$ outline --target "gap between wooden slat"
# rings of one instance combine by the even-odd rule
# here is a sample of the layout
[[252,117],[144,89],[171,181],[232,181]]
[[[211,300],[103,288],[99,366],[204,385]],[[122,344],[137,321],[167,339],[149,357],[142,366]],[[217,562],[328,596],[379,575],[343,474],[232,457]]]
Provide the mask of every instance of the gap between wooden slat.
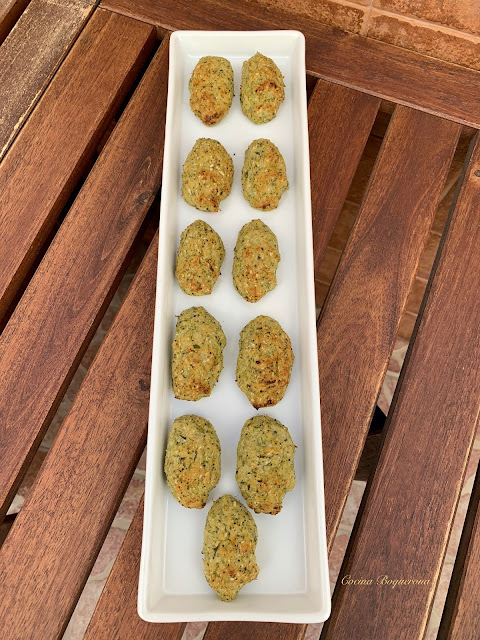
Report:
[[0,45],[1,45],[19,18],[31,0],[4,0],[3,5],[0,9]]
[[318,271],[339,214],[342,208],[377,113],[380,100],[338,85],[333,85],[319,79],[308,105],[312,202],[315,271]]

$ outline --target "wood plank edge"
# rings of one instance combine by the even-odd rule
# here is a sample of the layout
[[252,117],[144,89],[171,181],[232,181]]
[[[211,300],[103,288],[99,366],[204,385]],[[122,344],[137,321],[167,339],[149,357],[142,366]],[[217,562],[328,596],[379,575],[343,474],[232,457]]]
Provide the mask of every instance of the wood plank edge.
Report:
[[85,2],[86,12],[89,6],[90,8],[82,24],[74,36],[69,44],[65,49],[53,68],[50,77],[35,97],[24,114],[20,124],[6,143],[4,147],[0,151],[0,163],[23,128],[28,121],[29,117],[43,95],[51,83],[63,62],[71,50],[73,46],[95,12],[96,8],[100,5],[100,0],[95,0],[95,3]]
[[15,0],[4,15],[3,19],[0,23],[0,46],[13,28],[23,12],[27,7],[30,1],[31,0]]
[[[345,82],[331,76],[322,74],[318,71],[307,69],[308,75],[364,93],[383,100],[408,107],[476,129],[480,129],[480,121],[471,120],[467,118],[455,118],[444,112],[435,110],[408,100],[403,100],[397,96],[393,96],[389,93],[377,92],[372,90],[367,86]],[[387,51],[391,49],[400,50],[410,57],[415,59],[419,64],[433,61],[448,70],[454,75],[456,71],[478,73],[480,78],[480,73],[466,67],[438,59],[391,44],[372,39],[368,40],[374,47],[383,48]],[[114,0],[100,0],[100,8],[124,15],[155,26],[158,34],[162,37],[176,30],[174,26],[166,22],[157,21],[135,11],[130,11],[117,7]],[[323,23],[317,23],[318,28],[336,31],[341,35],[365,39],[365,37],[336,28]],[[291,14],[276,9],[276,13],[285,16],[286,21],[291,20]]]
[[471,544],[474,537],[479,535],[478,528],[478,518],[480,503],[480,464],[478,465],[476,474],[456,557],[442,616],[438,633],[437,640],[450,640],[454,637],[453,633],[456,617],[458,613],[459,602],[463,595],[465,571],[470,553]]

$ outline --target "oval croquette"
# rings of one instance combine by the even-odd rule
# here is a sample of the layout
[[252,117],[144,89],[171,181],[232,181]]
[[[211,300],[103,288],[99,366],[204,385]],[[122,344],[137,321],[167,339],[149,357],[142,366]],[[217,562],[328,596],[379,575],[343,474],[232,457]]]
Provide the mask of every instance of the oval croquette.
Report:
[[172,346],[172,381],[175,398],[186,400],[195,401],[210,395],[218,379],[223,367],[223,350],[226,344],[225,335],[219,322],[202,307],[191,307],[180,314],[177,321],[174,339]]
[[187,203],[199,210],[207,212],[215,212],[219,211],[220,202],[226,198],[230,193],[232,185],[234,171],[232,159],[219,141],[206,138],[199,138],[188,155],[183,166],[182,181],[182,196]]
[[257,139],[252,142],[246,151],[242,173],[242,186],[244,197],[254,209],[267,211],[276,209],[284,192],[289,188],[284,160],[279,150],[269,139]]
[[271,121],[277,114],[279,108],[285,97],[283,77],[281,72],[273,60],[258,52],[253,56],[243,63],[240,96],[242,111],[254,124],[261,124]]
[[283,330],[279,323],[271,317],[260,315],[255,318],[246,325],[240,333],[239,348],[236,371],[236,377],[238,386],[246,395],[250,402],[256,409],[275,405],[283,398],[290,379],[294,357],[289,337]]
[[221,466],[221,452],[219,439],[212,424],[207,420],[195,415],[185,415],[175,419],[169,433],[166,451],[164,468],[168,485],[173,496],[182,506],[189,508],[203,508],[207,502],[209,493],[217,484],[220,478]]
[[182,232],[177,255],[176,269],[175,273],[181,290],[188,295],[198,296],[210,294],[220,274],[220,270],[225,256],[225,251],[223,243],[220,237],[208,224],[201,220],[196,220]]
[[235,248],[232,273],[234,286],[238,293],[249,302],[257,302],[267,293],[275,288],[277,284],[276,273],[278,264],[280,260],[277,238],[270,228],[258,219],[245,224],[239,232]]
[[205,125],[212,126],[221,121],[229,111],[234,95],[234,76],[232,66],[226,58],[215,56],[205,56],[200,59],[193,71],[189,82],[190,98],[190,105],[193,112]]
[[257,513],[276,514],[280,512],[285,494],[293,489],[295,485],[294,456],[295,446],[287,428],[277,420],[267,415],[260,415],[247,420],[242,429],[237,449],[237,458],[236,479],[242,495],[249,507]]
[[257,529],[254,519],[246,507],[229,495],[225,495],[214,502],[207,516],[204,532],[203,557],[204,572],[207,582],[223,601],[233,600],[244,585],[257,578],[259,570],[256,562],[255,551],[257,540]]

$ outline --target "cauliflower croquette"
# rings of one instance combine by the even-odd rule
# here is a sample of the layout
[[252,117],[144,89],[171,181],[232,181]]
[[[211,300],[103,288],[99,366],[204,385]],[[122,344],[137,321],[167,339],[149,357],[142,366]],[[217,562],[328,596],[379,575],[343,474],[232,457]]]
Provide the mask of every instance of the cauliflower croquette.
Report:
[[244,197],[253,208],[266,211],[276,209],[284,192],[289,188],[284,160],[279,150],[269,139],[257,139],[252,142],[245,152],[245,158],[242,173],[242,186]]
[[246,325],[240,333],[239,348],[236,371],[236,378],[238,386],[246,395],[250,402],[256,409],[275,405],[282,399],[289,383],[294,357],[289,337],[283,330],[279,323],[271,317],[260,315],[255,318]]
[[257,52],[253,57],[243,63],[240,96],[242,111],[253,123],[260,124],[268,122],[275,118],[280,105],[285,99],[283,75],[273,60]]
[[256,302],[277,286],[276,273],[277,267],[280,260],[277,238],[270,228],[258,219],[245,224],[239,232],[237,242],[235,247],[232,273],[234,286],[238,293],[249,302]]
[[257,529],[254,519],[246,507],[229,495],[225,495],[214,502],[207,516],[204,533],[203,557],[204,573],[208,583],[223,602],[233,600],[244,585],[257,578],[259,571],[256,561],[255,552],[257,541]]
[[183,166],[182,183],[182,196],[187,203],[199,210],[207,212],[215,212],[219,211],[220,202],[230,194],[234,171],[232,159],[219,141],[206,138],[199,138],[188,155]]
[[183,415],[174,421],[168,437],[164,467],[168,486],[174,498],[184,507],[201,509],[205,506],[210,492],[217,484],[220,478],[221,464],[221,452],[219,439],[212,424],[207,420],[195,415]]
[[172,380],[174,394],[176,398],[185,400],[196,401],[203,397],[210,396],[223,368],[223,350],[226,344],[226,338],[219,322],[202,307],[191,307],[180,314],[177,321],[174,339],[172,346]]
[[182,232],[177,255],[176,269],[175,273],[181,290],[188,295],[198,296],[210,294],[220,274],[220,270],[225,256],[225,251],[223,243],[220,237],[208,224],[201,220],[196,220]]
[[274,515],[280,513],[285,494],[293,489],[295,485],[294,458],[295,446],[287,428],[277,420],[266,415],[260,415],[246,421],[243,427],[237,449],[237,460],[236,479],[242,495],[249,507],[257,513],[264,513]]
[[230,109],[234,95],[234,76],[232,66],[226,58],[215,56],[205,56],[200,59],[193,71],[189,82],[190,98],[190,105],[193,112],[205,125],[212,126],[220,122]]

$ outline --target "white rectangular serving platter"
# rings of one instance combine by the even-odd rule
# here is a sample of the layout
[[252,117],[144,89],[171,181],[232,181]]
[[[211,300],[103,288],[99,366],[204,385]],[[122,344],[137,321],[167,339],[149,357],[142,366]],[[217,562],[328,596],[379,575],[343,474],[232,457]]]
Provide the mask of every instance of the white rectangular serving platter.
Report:
[[[138,615],[150,622],[221,620],[240,620],[309,623],[324,621],[330,614],[330,593],[326,542],[314,290],[307,112],[305,78],[305,43],[303,34],[294,31],[236,32],[176,31],[170,38],[169,76],[159,240],[159,251],[148,438],[144,525],[138,599]],[[262,314],[276,318],[290,337],[295,358],[290,383],[283,399],[276,406],[258,411],[276,418],[288,427],[297,447],[295,458],[296,487],[286,495],[280,515],[253,514],[258,528],[257,562],[261,570],[258,579],[245,586],[233,602],[221,602],[203,577],[202,547],[205,519],[213,501],[227,492],[245,504],[235,480],[237,442],[244,422],[257,413],[234,381],[240,331],[251,319]],[[167,435],[174,418],[193,412],[211,421],[219,435],[222,451],[222,475],[204,510],[182,508],[169,493],[163,471]],[[195,402],[174,399],[171,380],[171,345],[179,312],[192,306],[204,306],[221,324],[228,340],[224,353],[224,368],[211,396]],[[281,259],[277,273],[278,286],[254,305],[246,301],[234,290],[231,274],[234,248],[239,230],[246,222],[259,218],[277,234]],[[186,204],[181,197],[181,177],[183,161],[199,137],[218,139],[233,158],[235,173],[231,195],[222,202],[219,213],[203,213]],[[209,296],[191,297],[180,291],[174,273],[176,252],[181,232],[198,218],[208,222],[220,235],[227,251],[218,282]],[[290,189],[283,195],[278,209],[266,213],[251,208],[241,193],[241,172],[245,150],[254,139],[267,138],[276,144],[285,159]],[[228,115],[214,127],[206,127],[190,110],[188,83],[195,64],[204,55],[224,56],[232,63],[235,80],[235,97]],[[273,122],[255,126],[242,114],[239,99],[242,63],[257,51],[272,58],[285,76],[285,100]]]

